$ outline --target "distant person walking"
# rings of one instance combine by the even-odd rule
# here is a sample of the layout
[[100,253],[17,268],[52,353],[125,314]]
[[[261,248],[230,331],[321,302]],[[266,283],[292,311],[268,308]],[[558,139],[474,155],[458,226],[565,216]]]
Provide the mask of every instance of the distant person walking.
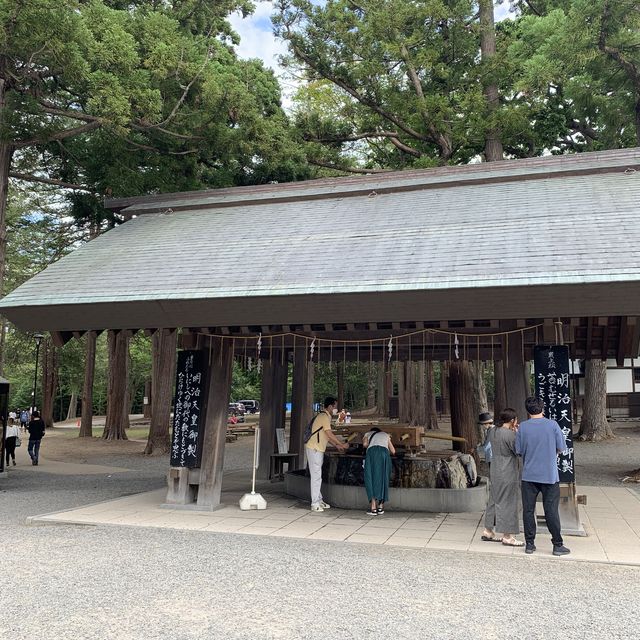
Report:
[[40,418],[40,414],[35,410],[32,414],[32,418],[27,428],[29,433],[28,453],[32,460],[32,465],[37,466],[38,464],[41,441],[45,433],[45,422]]
[[27,425],[29,421],[29,414],[27,410],[22,410],[20,413],[20,424],[22,431],[26,431]]
[[559,475],[557,465],[557,454],[566,449],[566,441],[558,423],[543,416],[544,402],[538,397],[528,397],[525,404],[529,419],[521,424],[516,437],[516,452],[522,457],[523,467],[521,487],[522,495],[524,532],[526,545],[525,552],[530,554],[536,551],[535,541],[536,531],[535,511],[538,494],[542,494],[543,506],[547,527],[552,537],[553,555],[562,556],[570,553],[569,549],[564,546],[558,509],[560,496],[559,485]]
[[389,481],[392,471],[391,454],[396,454],[390,435],[376,427],[363,436],[363,444],[366,449],[366,454],[364,470],[364,477],[365,487],[370,505],[368,515],[375,516],[384,514],[384,505],[388,498]]
[[[499,416],[499,426],[491,428],[491,439],[492,459],[490,469],[490,500],[494,505],[494,521],[490,523],[485,520],[485,530],[481,539],[501,541],[503,545],[520,547],[525,544],[521,541],[516,539],[514,535],[519,533],[520,507],[518,497],[520,486],[520,461],[516,452],[515,443],[518,424],[515,410],[507,407]],[[496,537],[496,530],[503,534],[501,538]]]
[[305,448],[310,476],[311,511],[320,512],[331,507],[323,500],[321,492],[322,474],[322,468],[326,447],[329,442],[340,450],[345,450],[349,447],[341,442],[331,429],[332,416],[337,415],[337,400],[332,397],[327,397],[324,402],[324,410],[316,415],[310,425],[309,437],[305,443]]
[[9,466],[11,457],[14,466],[16,466],[15,451],[19,436],[19,429],[17,425],[12,422],[6,429],[5,444],[5,448],[6,466]]

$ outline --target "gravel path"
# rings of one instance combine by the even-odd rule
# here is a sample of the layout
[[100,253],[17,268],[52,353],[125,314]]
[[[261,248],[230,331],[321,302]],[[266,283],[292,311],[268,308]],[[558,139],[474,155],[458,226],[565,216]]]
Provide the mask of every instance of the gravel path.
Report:
[[[25,517],[164,486],[166,460],[129,453],[116,456],[86,451],[85,459],[92,463],[127,467],[129,472],[104,476],[66,476],[31,472],[17,467],[0,485],[0,532],[3,542],[3,605],[0,615],[0,638],[13,640],[43,638],[107,640],[146,639],[336,639],[351,638],[518,639],[628,639],[640,637],[640,568],[565,562],[532,556],[510,557],[393,548],[281,538],[254,537],[193,531],[141,529],[130,527],[26,527]],[[244,439],[227,447],[226,468],[242,468],[250,457],[251,446]],[[57,448],[52,439],[48,444],[51,453]]]

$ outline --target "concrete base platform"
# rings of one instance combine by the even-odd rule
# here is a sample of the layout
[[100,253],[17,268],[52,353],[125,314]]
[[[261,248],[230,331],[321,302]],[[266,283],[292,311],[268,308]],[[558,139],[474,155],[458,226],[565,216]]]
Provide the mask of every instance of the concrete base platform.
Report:
[[[389,488],[389,500],[385,505],[385,510],[392,511],[443,513],[481,512],[485,508],[488,494],[487,481],[483,478],[477,487],[462,489],[397,488]],[[367,510],[368,502],[364,487],[322,483],[322,498],[333,506],[344,509]],[[293,471],[285,474],[285,494],[310,502],[310,488],[309,477],[300,472]]]

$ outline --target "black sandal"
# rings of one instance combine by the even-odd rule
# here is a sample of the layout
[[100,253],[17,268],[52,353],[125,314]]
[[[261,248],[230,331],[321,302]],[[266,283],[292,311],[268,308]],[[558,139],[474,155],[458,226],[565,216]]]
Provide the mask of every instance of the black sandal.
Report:
[[380,502],[378,507],[377,510],[377,514],[380,515],[384,514],[384,502]]

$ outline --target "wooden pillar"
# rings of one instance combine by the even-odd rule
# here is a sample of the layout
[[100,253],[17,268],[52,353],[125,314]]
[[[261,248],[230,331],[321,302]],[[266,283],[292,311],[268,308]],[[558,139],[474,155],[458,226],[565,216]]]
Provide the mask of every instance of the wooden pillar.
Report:
[[290,427],[289,452],[298,454],[298,463],[295,468],[304,468],[304,446],[303,437],[305,429],[313,414],[313,363],[309,362],[307,349],[299,348],[294,351],[292,390],[292,406]]
[[[503,352],[505,353],[505,379],[506,401],[507,406],[515,410],[520,421],[527,420],[527,414],[525,406],[525,402],[528,392],[529,385],[525,373],[525,363],[523,355],[523,336],[521,332],[514,332],[503,337],[505,348]],[[515,321],[507,327],[511,329],[516,327]]]
[[86,335],[85,368],[84,382],[82,391],[81,418],[81,425],[79,433],[79,437],[92,437],[93,397],[93,388],[95,369],[96,343],[97,335],[95,331],[89,331]]
[[449,393],[451,412],[452,435],[465,438],[465,443],[454,442],[454,450],[476,455],[476,448],[478,443],[476,426],[477,418],[474,409],[474,383],[469,361],[456,361],[449,364]]
[[274,349],[271,354],[270,360],[265,360],[263,364],[260,421],[260,461],[257,476],[262,479],[267,479],[269,474],[270,456],[276,451],[276,429],[285,427],[286,408],[285,408],[287,385],[288,363],[283,357],[281,350]]
[[493,364],[494,378],[494,399],[493,408],[494,418],[497,423],[499,415],[507,406],[505,380],[504,362],[501,360],[494,360]]
[[197,502],[198,507],[212,510],[219,506],[222,486],[223,468],[232,372],[233,350],[230,340],[215,339],[212,344],[205,418]]

